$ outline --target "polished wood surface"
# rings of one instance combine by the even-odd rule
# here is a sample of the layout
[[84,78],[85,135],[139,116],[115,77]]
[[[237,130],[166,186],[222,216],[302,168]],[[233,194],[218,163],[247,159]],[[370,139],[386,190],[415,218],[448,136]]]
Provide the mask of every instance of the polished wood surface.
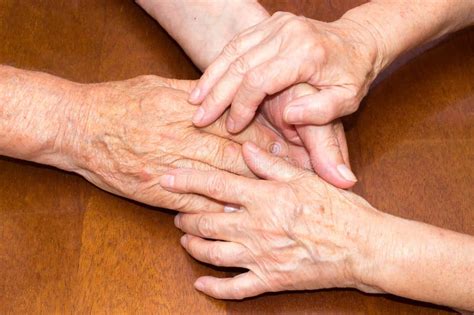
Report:
[[[122,313],[233,314],[243,313],[388,314],[446,314],[449,309],[389,296],[371,296],[352,290],[328,290],[313,292],[271,294],[239,302],[218,301],[196,292],[191,285],[198,275],[227,273],[199,263],[188,257],[179,245],[180,232],[173,227],[173,213],[152,208],[114,196],[98,189],[78,176],[51,168],[0,157],[0,314],[73,313]],[[468,29],[453,35],[439,45],[391,70],[383,81],[373,87],[359,112],[346,121],[352,164],[360,180],[355,189],[378,208],[400,216],[426,222],[465,233],[474,233],[474,29]],[[0,63],[28,69],[41,70],[76,81],[89,82],[125,79],[141,74],[152,74],[180,78],[197,78],[199,73],[168,35],[131,0],[96,0],[24,1],[0,0]],[[334,20],[358,1],[271,1],[263,2],[270,11],[286,10],[323,20]]]

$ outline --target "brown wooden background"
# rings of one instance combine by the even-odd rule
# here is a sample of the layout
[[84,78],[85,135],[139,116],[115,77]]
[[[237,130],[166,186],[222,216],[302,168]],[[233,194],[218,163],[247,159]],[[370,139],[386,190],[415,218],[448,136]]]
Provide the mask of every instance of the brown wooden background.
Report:
[[[447,309],[388,296],[369,296],[353,290],[328,290],[316,292],[272,294],[240,302],[218,301],[195,292],[191,284],[198,275],[223,273],[190,259],[178,244],[180,233],[172,225],[172,214],[131,202],[99,190],[78,176],[50,168],[0,157],[0,313],[124,313],[235,314],[239,313],[392,314],[444,314]],[[377,207],[403,217],[419,220],[474,235],[474,32],[472,28],[455,34],[434,48],[398,67],[370,92],[360,112],[349,119],[347,125],[352,162],[360,181],[355,190]],[[91,82],[123,79],[143,74],[182,78],[197,78],[199,74],[179,48],[153,20],[131,0],[0,0],[0,62],[22,68],[41,70],[81,82]],[[357,2],[344,0],[310,1],[268,1],[263,4],[271,10],[286,10],[324,20],[334,20]]]

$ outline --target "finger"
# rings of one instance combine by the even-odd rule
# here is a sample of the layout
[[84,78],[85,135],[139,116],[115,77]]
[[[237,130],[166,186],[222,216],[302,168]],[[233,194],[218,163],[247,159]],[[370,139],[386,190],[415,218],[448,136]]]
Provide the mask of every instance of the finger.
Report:
[[159,199],[155,202],[150,204],[157,206],[180,212],[187,213],[221,213],[226,212],[225,207],[227,206],[222,203],[209,198],[197,195],[192,194],[186,195],[180,195],[168,192],[165,192],[165,194],[160,194]]
[[[193,122],[197,127],[205,126],[216,120],[232,102],[237,91],[247,73],[253,68],[273,57],[277,52],[276,41],[270,41],[269,43],[264,42],[254,47],[230,63],[224,75],[218,80],[204,100],[193,118]],[[229,131],[234,132],[230,127]]]
[[[229,139],[243,145],[247,141],[251,141],[261,148],[277,156],[283,157],[288,155],[289,147],[288,145],[274,130],[257,119],[241,132],[236,134],[229,133],[224,126],[228,111],[223,116],[214,123],[209,126],[202,129],[203,130],[219,137]],[[243,175],[248,176],[245,172]],[[228,170],[226,167],[222,169]],[[247,167],[244,168],[248,171]],[[295,130],[295,135],[297,135]]]
[[[267,95],[271,95],[283,90],[288,87],[303,80],[305,78],[300,76],[300,72],[298,67],[292,67],[288,65],[288,60],[281,58],[272,58],[260,64],[256,67],[248,71],[243,78],[240,85],[235,93],[227,123],[229,131],[234,132],[238,132],[244,128],[251,120],[254,116],[257,109]],[[276,51],[275,47],[279,41],[274,40],[268,45],[270,50]]]
[[194,285],[196,289],[212,297],[220,299],[234,299],[238,300],[262,294],[266,292],[267,290],[265,283],[254,273],[251,271],[238,275],[232,278],[219,278],[207,276],[197,279]]
[[247,266],[252,262],[252,258],[246,247],[238,243],[233,242],[215,241],[211,241],[207,240],[187,234],[181,237],[181,244],[190,255],[199,261],[217,266],[230,267],[239,267],[243,268]]
[[226,72],[232,63],[240,56],[244,54],[249,50],[257,45],[267,36],[261,32],[255,32],[255,27],[252,27],[243,33],[234,37],[223,49],[219,55],[205,71],[199,80],[196,86],[191,93],[188,101],[193,104],[199,104],[207,97],[212,88]]
[[256,191],[262,191],[263,185],[256,180],[233,174],[223,171],[203,171],[192,169],[175,169],[160,177],[160,185],[165,189],[169,191],[181,193],[194,193],[209,197],[219,201],[246,206],[248,202],[256,197]]
[[239,232],[242,224],[244,212],[233,212],[229,213],[211,213],[189,214],[179,214],[175,216],[175,226],[185,233],[204,238],[231,241],[237,241],[241,236]]
[[257,147],[256,145],[250,142],[248,142],[243,145],[243,152],[244,158],[249,168],[258,176],[262,178],[281,181],[288,181],[303,174],[303,170],[292,165],[283,159],[271,155]]
[[358,102],[355,101],[354,93],[345,88],[331,88],[322,90],[317,93],[299,98],[289,103],[285,109],[284,116],[285,121],[290,124],[309,124],[324,125],[340,117],[353,113],[358,108]]
[[325,180],[338,187],[343,188],[348,188],[354,185],[357,180],[355,176],[345,163],[335,130],[333,128],[332,124],[320,126],[312,126],[308,125],[296,128],[298,131],[306,147],[310,151],[311,162],[316,173]]
[[206,170],[217,169],[224,170],[233,173],[249,177],[253,177],[253,173],[248,168],[241,154],[241,145],[231,140],[220,137],[212,134],[204,133],[199,133],[188,136],[191,144],[181,149],[181,154],[184,156],[197,161],[200,161],[211,166]]
[[[152,178],[148,183],[148,187],[143,189],[141,196],[143,197],[137,200],[151,205],[187,213],[218,212],[226,212],[226,209],[229,205],[204,196],[193,194],[178,194],[169,192],[163,189],[159,184],[160,176],[164,173],[159,166]],[[189,159],[184,159],[173,163],[173,167],[178,168],[192,168],[200,170],[216,170],[215,168],[207,164]],[[134,196],[126,196],[130,198]]]
[[228,69],[231,63],[251,49],[267,38],[284,23],[287,19],[291,18],[291,14],[276,13],[275,15],[247,29],[235,37],[225,46],[223,50],[210,66],[206,70],[198,82],[195,88],[190,94],[189,101],[194,104],[199,104],[205,99],[212,88],[215,85]]

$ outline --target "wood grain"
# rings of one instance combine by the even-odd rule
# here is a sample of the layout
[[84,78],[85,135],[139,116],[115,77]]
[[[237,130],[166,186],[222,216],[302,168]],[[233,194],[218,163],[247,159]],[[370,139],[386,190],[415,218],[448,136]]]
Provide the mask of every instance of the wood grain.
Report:
[[[47,167],[1,157],[0,162],[0,314],[66,313],[255,314],[448,314],[448,309],[389,296],[371,296],[352,290],[333,290],[273,294],[238,302],[218,301],[197,293],[192,286],[194,279],[200,275],[225,273],[195,261],[186,255],[178,243],[180,233],[172,226],[173,213],[149,207],[111,195],[96,188],[78,176]],[[352,164],[360,180],[355,189],[377,207],[394,214],[466,233],[474,234],[474,67],[474,32],[472,28],[453,35],[437,46],[392,68],[381,82],[372,88],[359,112],[346,120]],[[187,79],[197,78],[199,73],[182,51],[156,23],[130,0],[95,0],[27,1],[0,0],[0,63],[28,69],[40,70],[81,82],[91,82],[126,79],[141,74],[150,74]],[[327,21],[335,19],[360,1],[267,1],[262,2],[271,11],[286,10]]]

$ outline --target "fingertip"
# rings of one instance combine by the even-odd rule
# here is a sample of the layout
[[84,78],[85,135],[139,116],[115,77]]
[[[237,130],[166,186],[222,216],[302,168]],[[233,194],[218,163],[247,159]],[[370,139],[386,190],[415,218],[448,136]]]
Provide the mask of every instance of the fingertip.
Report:
[[340,164],[336,167],[339,173],[345,180],[349,182],[355,183],[357,182],[357,178],[347,165],[343,164]]
[[355,185],[357,181],[354,175],[355,180],[351,179],[350,180],[346,178],[347,174],[343,176],[336,165],[320,165],[322,164],[317,165],[316,163],[312,162],[314,168],[316,173],[323,179],[329,183],[339,188],[344,189],[348,189]]
[[189,102],[196,105],[200,103],[201,95],[201,90],[199,87],[195,87],[191,92],[189,96],[188,101]]
[[203,277],[199,278],[195,281],[194,286],[197,290],[202,292],[203,291],[205,287],[205,283],[203,282],[202,278]]

